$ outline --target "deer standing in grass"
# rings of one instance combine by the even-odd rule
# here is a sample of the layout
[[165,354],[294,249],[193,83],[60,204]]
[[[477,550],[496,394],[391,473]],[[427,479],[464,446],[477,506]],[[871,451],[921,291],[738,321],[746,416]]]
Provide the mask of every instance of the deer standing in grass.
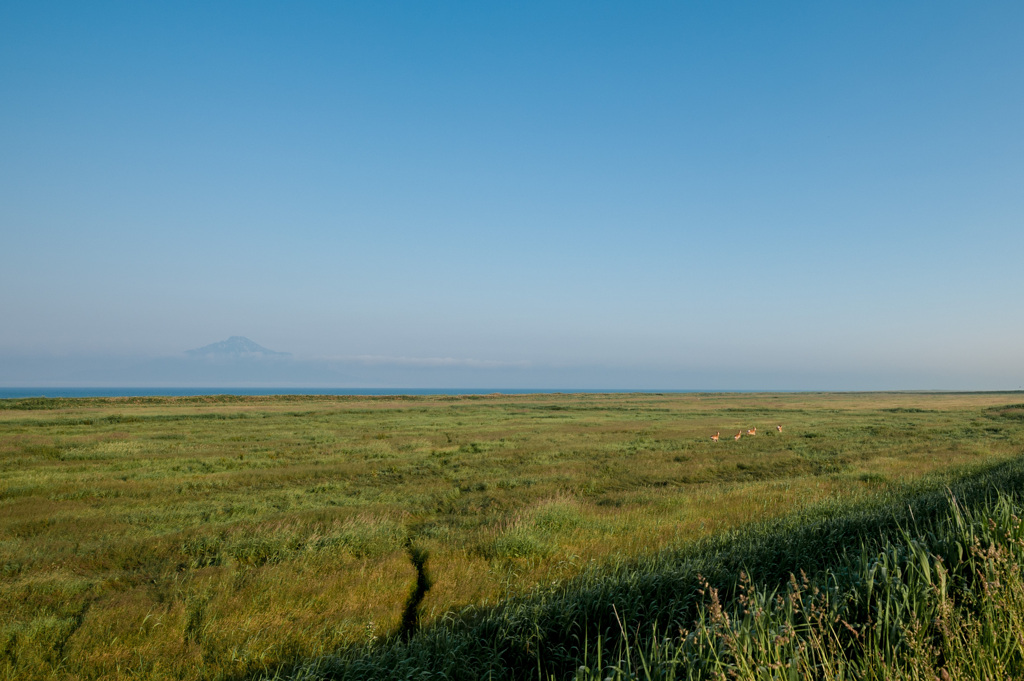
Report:
[[711,440],[714,442],[719,442],[720,431],[713,436],[711,436]]
[[783,429],[782,425],[777,425],[776,427],[778,432],[780,433],[784,430]]
[[747,430],[747,435],[750,436],[755,436],[756,434],[756,427]]
[[737,441],[739,441],[740,440],[742,435],[742,431],[740,431],[734,436],[734,440]]

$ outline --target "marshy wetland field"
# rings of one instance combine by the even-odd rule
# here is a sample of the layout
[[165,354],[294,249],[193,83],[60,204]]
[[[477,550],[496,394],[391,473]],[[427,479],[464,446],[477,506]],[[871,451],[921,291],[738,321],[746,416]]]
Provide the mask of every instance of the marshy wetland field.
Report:
[[[1024,396],[1019,393],[566,394],[410,397],[216,397],[0,400],[0,679],[127,679],[364,678],[710,678],[730,672],[741,678],[880,678],[906,672],[906,678],[932,678],[954,668],[957,631],[984,630],[982,585],[1011,589],[1013,574],[978,583],[974,575],[994,565],[1024,538],[1017,520],[1024,448]],[[875,575],[886,550],[903,576],[909,560],[930,570],[920,599],[893,596],[893,617],[904,617],[877,637],[879,586],[861,602],[853,575]],[[430,586],[417,610],[419,631],[398,635],[417,576],[409,554],[425,555]],[[776,612],[783,620],[757,620],[776,604],[810,602],[834,591],[837,596],[805,612]],[[1024,645],[1010,637],[991,673],[1018,670]],[[831,629],[816,629],[841,602],[863,614],[837,610]],[[1013,631],[1023,610],[1001,606]],[[958,582],[956,566],[975,555]],[[863,664],[851,649],[867,645]],[[973,533],[949,540],[947,529]]]

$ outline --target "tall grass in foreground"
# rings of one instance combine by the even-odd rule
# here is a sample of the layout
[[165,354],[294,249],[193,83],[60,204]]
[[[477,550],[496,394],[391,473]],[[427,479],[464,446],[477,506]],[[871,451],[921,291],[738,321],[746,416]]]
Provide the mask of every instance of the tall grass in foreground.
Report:
[[1005,494],[975,509],[962,509],[951,496],[949,514],[923,532],[906,530],[877,551],[863,549],[810,579],[804,574],[775,589],[753,584],[741,572],[739,593],[723,603],[717,589],[707,584],[698,592],[703,596],[693,627],[659,635],[657,630],[639,645],[630,645],[630,633],[623,628],[611,664],[599,656],[592,667],[582,663],[573,677],[577,679],[692,679],[715,678],[772,679],[1011,679],[1024,677],[1024,585],[1019,564],[1024,555],[1024,537],[1017,505]]
[[489,610],[468,609],[430,627],[408,641],[390,640],[322,658],[286,675],[294,679],[613,679],[875,679],[1024,678],[1024,530],[1021,520],[1024,491],[1024,462],[1018,460],[963,480],[947,489],[913,489],[885,500],[827,506],[697,542],[684,549],[589,572],[561,586],[549,587]]

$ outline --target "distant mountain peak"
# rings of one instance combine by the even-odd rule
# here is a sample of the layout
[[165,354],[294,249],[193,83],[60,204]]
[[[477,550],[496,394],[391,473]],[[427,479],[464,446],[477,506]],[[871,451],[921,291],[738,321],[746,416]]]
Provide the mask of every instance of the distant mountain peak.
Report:
[[281,358],[290,356],[290,353],[273,351],[263,347],[248,338],[240,336],[233,336],[225,340],[185,352],[187,356],[214,359],[248,359],[271,358]]

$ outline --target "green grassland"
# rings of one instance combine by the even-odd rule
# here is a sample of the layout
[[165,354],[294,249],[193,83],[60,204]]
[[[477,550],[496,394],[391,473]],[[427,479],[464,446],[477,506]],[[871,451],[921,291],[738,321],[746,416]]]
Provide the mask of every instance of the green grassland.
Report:
[[[201,397],[0,401],[0,678],[73,678],[234,679],[274,673],[345,676],[345,669],[369,669],[362,655],[395,655],[514,607],[526,607],[553,590],[608,583],[628,564],[632,574],[657,574],[665,555],[718,546],[729,533],[833,509],[903,508],[908,496],[1012,467],[1024,451],[1024,406],[1020,394],[616,394],[426,397]],[[416,576],[409,559],[408,546],[427,552],[432,585],[419,608],[422,635],[407,644],[392,640]],[[524,650],[501,653],[498,675],[534,678],[578,669],[565,651],[545,657],[520,638]],[[592,618],[595,641],[609,631],[603,610]],[[660,649],[665,661],[693,653],[673,643]],[[757,426],[758,436],[732,441],[733,433]],[[676,621],[682,609],[652,622]],[[686,618],[700,613],[688,599]],[[799,536],[801,524],[779,536]],[[465,679],[480,669],[467,664]]]

